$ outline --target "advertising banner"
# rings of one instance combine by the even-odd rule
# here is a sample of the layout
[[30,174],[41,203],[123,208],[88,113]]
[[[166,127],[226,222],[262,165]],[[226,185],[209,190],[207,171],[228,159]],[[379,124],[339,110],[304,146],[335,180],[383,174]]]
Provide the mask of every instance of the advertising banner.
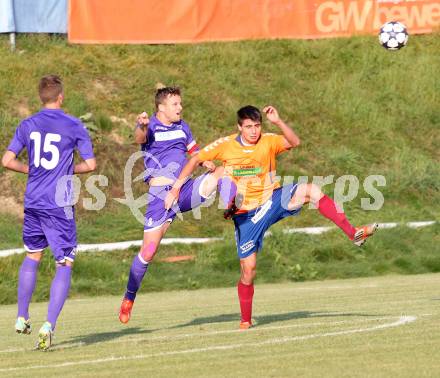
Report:
[[407,26],[410,34],[431,32],[440,25],[440,1],[426,0],[383,1],[379,0],[128,0],[123,2],[119,0],[70,0],[69,17],[69,41],[75,43],[147,43],[151,44],[172,43],[187,43],[211,41],[229,41],[246,39],[313,38],[325,38],[377,32],[382,24],[388,21],[401,21]]

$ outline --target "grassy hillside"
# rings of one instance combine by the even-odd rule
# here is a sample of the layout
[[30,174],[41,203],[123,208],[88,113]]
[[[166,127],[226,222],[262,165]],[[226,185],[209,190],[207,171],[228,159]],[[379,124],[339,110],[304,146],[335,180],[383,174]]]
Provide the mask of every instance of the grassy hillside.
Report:
[[[0,36],[0,150],[4,151],[20,119],[40,109],[36,88],[40,76],[49,73],[59,73],[66,83],[66,110],[77,117],[92,112],[94,125],[92,132],[98,159],[98,173],[109,177],[109,186],[103,189],[107,199],[106,207],[98,212],[83,210],[80,200],[77,217],[80,243],[94,243],[142,238],[142,227],[127,207],[114,200],[124,197],[124,168],[129,156],[139,148],[131,142],[135,115],[144,110],[152,113],[155,84],[179,85],[183,89],[184,115],[201,145],[235,131],[235,110],[250,103],[260,107],[271,103],[303,139],[300,148],[280,156],[277,173],[282,176],[333,176],[356,175],[360,183],[360,193],[344,207],[353,223],[425,220],[438,219],[440,207],[440,74],[440,34],[412,36],[408,46],[399,52],[389,52],[379,46],[374,36],[313,41],[261,41],[188,45],[138,46],[92,46],[68,45],[63,38],[43,36],[18,36],[16,53],[10,53],[6,36]],[[289,255],[285,263],[286,269],[270,265],[264,281],[297,279],[294,266],[298,261],[306,272],[300,279],[379,274],[396,271],[406,273],[438,271],[438,227],[415,231],[384,232],[368,245],[367,252],[376,251],[364,261],[358,270],[351,256],[355,253],[342,234],[335,231],[331,237],[304,238],[296,236],[288,241],[279,233],[266,249],[276,248],[271,244],[284,243],[279,253]],[[201,258],[212,251],[229,260],[216,263],[210,260],[164,268],[164,277],[151,287],[164,288],[214,286],[233,283],[236,279],[236,263],[232,235],[232,224],[223,220],[219,211],[214,207],[202,210],[202,220],[194,219],[192,214],[185,214],[185,222],[175,221],[167,236],[206,236],[229,235],[227,244],[196,249]],[[0,169],[0,249],[21,246],[21,207],[26,177]],[[84,280],[91,279],[84,292],[106,293],[112,285],[120,292],[126,277],[111,275],[122,255],[115,254],[109,265],[100,272],[81,273]],[[385,199],[384,205],[378,212],[361,210],[361,198],[370,196],[361,188],[365,178],[372,173],[386,177],[386,187],[379,188]],[[306,209],[300,216],[284,220],[276,228],[331,224],[315,211]],[[2,272],[17,269],[19,258],[0,259]],[[175,283],[164,284],[174,269],[184,269]],[[10,301],[13,296],[13,276],[3,279],[12,291],[1,300]],[[92,280],[97,273],[104,282],[113,277],[102,291]],[[146,191],[144,183],[135,183],[133,188],[136,198]],[[169,253],[195,253],[194,247],[176,248]],[[82,256],[81,263],[92,267],[95,257]],[[333,197],[334,184],[323,188]],[[141,172],[142,164],[138,161],[133,177]],[[276,132],[275,127],[265,124],[265,130]],[[74,284],[74,292],[81,292],[81,287]],[[205,280],[209,273],[213,281]],[[124,263],[128,268],[129,258]]]
[[[270,103],[278,107],[281,114],[295,129],[302,139],[302,146],[280,157],[278,168],[279,175],[329,176],[357,175],[361,189],[358,196],[346,206],[347,212],[356,223],[375,219],[382,221],[436,219],[440,206],[440,132],[440,55],[440,34],[411,37],[409,45],[399,52],[389,52],[379,46],[375,37],[310,41],[262,41],[166,46],[92,46],[68,45],[64,39],[44,36],[19,36],[17,53],[10,53],[6,36],[0,37],[0,83],[2,90],[0,101],[0,149],[4,150],[19,120],[29,113],[40,109],[35,87],[39,78],[46,73],[58,73],[64,78],[66,86],[66,110],[76,116],[93,112],[96,128],[94,135],[100,173],[109,176],[106,207],[100,212],[82,211],[79,205],[79,225],[82,243],[128,239],[141,236],[141,226],[133,217],[127,207],[113,200],[124,196],[122,171],[129,155],[138,149],[131,141],[132,125],[135,115],[142,110],[153,112],[154,86],[159,82],[183,87],[184,118],[189,122],[198,141],[203,145],[219,137],[234,132],[235,112],[239,107],[250,103],[260,107]],[[209,222],[200,222],[187,215],[188,223],[176,222],[169,235],[211,235],[222,230],[224,223],[213,208],[202,212]],[[370,197],[362,191],[362,182],[370,174],[384,175],[388,184],[382,189],[386,203],[380,211],[363,211],[360,207],[362,197]],[[0,168],[2,196],[20,202],[26,178],[6,173]],[[314,211],[305,211],[300,217],[285,222],[290,225],[328,225],[327,221],[317,216]],[[0,247],[21,245],[18,231],[13,235],[9,231],[0,241]],[[0,221],[0,230],[10,229],[11,217],[18,218],[10,206],[0,210],[9,214]],[[143,184],[136,184],[135,189],[138,196],[146,190]],[[324,187],[329,194],[333,194],[334,184]],[[276,131],[273,127],[266,125],[267,130]]]

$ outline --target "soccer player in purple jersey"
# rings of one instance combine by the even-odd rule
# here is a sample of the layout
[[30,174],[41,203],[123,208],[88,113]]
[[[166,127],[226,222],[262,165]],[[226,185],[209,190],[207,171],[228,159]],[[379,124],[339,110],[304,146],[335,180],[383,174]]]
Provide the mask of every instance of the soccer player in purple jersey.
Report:
[[[39,112],[25,119],[20,123],[10,144],[2,159],[2,163],[5,168],[28,175],[27,185],[24,200],[23,242],[27,253],[19,271],[18,288],[18,313],[15,328],[17,333],[27,334],[31,333],[31,327],[28,309],[36,283],[37,272],[44,248],[50,246],[56,263],[56,273],[51,285],[47,319],[39,331],[37,349],[46,350],[50,347],[57,320],[69,292],[71,279],[71,271],[75,257],[76,239],[76,228],[72,203],[73,196],[70,177],[75,173],[84,173],[93,171],[96,167],[92,144],[87,131],[79,120],[65,113],[61,108],[64,99],[63,84],[59,76],[47,75],[40,80],[38,90],[43,107]],[[28,163],[23,163],[16,158],[25,147],[28,153]],[[76,149],[84,161],[74,165],[74,153]]]
[[228,179],[220,179],[223,175],[223,167],[216,168],[212,162],[205,161],[202,165],[212,173],[207,173],[195,179],[190,179],[185,182],[181,189],[179,201],[167,210],[164,205],[164,199],[179,175],[183,167],[187,162],[187,154],[192,156],[198,153],[198,147],[189,127],[181,118],[183,108],[180,89],[176,87],[165,87],[157,90],[155,98],[156,112],[150,120],[145,112],[139,115],[135,131],[135,140],[141,147],[145,154],[144,162],[145,166],[145,180],[149,185],[147,201],[147,208],[145,217],[143,243],[139,253],[134,257],[130,271],[127,287],[120,309],[119,318],[123,324],[129,321],[136,294],[140,286],[149,264],[153,260],[161,241],[171,223],[179,212],[185,212],[195,208],[205,201],[219,186],[220,196],[225,204],[229,204],[234,194],[234,184]]

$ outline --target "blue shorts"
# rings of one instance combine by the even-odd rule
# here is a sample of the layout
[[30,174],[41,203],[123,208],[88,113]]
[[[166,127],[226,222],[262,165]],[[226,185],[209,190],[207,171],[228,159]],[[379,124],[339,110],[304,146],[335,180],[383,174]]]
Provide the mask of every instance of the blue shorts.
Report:
[[263,238],[265,233],[272,225],[285,218],[299,213],[301,208],[290,211],[286,207],[296,191],[297,183],[293,183],[274,190],[272,197],[261,206],[246,213],[235,215],[233,218],[235,226],[235,234],[237,249],[237,254],[240,259],[250,256],[252,253],[261,251],[263,244]]
[[77,243],[76,236],[76,227],[73,206],[66,208],[44,209],[34,209],[28,208],[24,210],[23,237],[23,241],[25,249],[29,253],[41,251],[50,245],[55,260],[60,263],[64,263],[65,259],[74,262]]
[[181,213],[189,211],[201,205],[207,199],[201,193],[201,187],[205,179],[210,174],[206,173],[194,179],[188,179],[181,188],[177,205],[175,205],[170,209],[166,211],[164,202],[167,194],[173,187],[169,185],[165,186],[150,186],[147,198],[147,207],[144,224],[144,232],[150,232],[158,229],[167,222],[172,222],[178,213]]

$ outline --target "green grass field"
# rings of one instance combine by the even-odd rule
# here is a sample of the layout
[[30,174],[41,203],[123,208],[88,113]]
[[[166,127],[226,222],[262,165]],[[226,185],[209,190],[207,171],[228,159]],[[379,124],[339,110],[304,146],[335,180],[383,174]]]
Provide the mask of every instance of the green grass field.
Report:
[[257,285],[254,301],[254,317],[258,326],[248,331],[238,331],[239,314],[235,288],[225,288],[155,293],[139,296],[129,325],[121,325],[117,318],[120,297],[103,297],[91,299],[75,299],[68,301],[59,320],[53,351],[46,352],[32,351],[36,339],[35,330],[45,318],[46,303],[32,304],[31,313],[35,331],[31,336],[15,334],[13,328],[16,308],[12,305],[0,306],[0,377],[118,376],[193,377],[197,376],[266,377],[361,377],[438,377],[440,373],[440,334],[437,329],[440,322],[440,274],[421,275],[322,281],[303,283]]

